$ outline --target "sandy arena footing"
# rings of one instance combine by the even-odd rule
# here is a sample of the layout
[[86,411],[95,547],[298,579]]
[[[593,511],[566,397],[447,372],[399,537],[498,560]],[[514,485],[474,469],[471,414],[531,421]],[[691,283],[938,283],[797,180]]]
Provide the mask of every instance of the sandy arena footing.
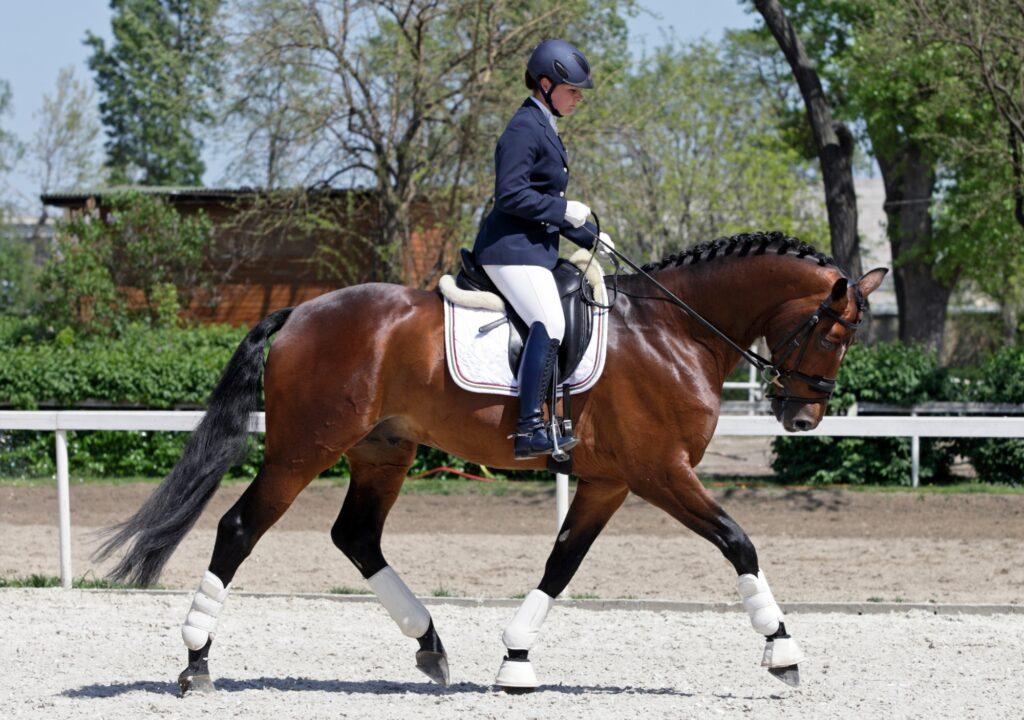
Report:
[[175,679],[185,662],[178,628],[188,605],[187,594],[0,589],[0,633],[6,649],[5,671],[0,679],[0,703],[5,718],[134,718],[163,714],[258,718],[527,718],[612,718],[746,717],[769,718],[1002,718],[1019,716],[1021,701],[1019,677],[1024,646],[1024,615],[935,614],[920,610],[864,615],[811,612],[792,612],[787,624],[807,652],[800,689],[788,688],[758,666],[763,644],[742,613],[591,609],[555,605],[532,656],[543,686],[531,696],[508,696],[491,688],[502,650],[499,638],[511,608],[431,602],[431,611],[450,656],[453,686],[447,690],[431,684],[413,667],[414,642],[402,636],[378,603],[314,598],[237,595],[230,598],[209,659],[219,693],[178,699]]

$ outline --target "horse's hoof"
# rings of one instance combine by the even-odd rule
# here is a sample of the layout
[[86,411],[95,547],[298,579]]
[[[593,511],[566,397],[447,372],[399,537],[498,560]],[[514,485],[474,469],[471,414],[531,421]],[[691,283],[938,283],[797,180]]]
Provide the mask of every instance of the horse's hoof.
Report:
[[533,692],[538,687],[538,681],[531,663],[528,659],[510,659],[507,655],[501,663],[495,682],[495,686],[510,694],[523,694]]
[[788,665],[790,666],[770,668],[768,669],[769,673],[783,682],[792,687],[799,687],[800,681],[798,665]]
[[537,689],[534,687],[511,687],[497,686],[506,693],[512,695],[517,695],[528,694],[533,692]]
[[448,662],[446,653],[424,650],[416,651],[416,667],[429,677],[433,681],[444,687],[450,686],[450,678]]
[[187,670],[179,676],[178,682],[181,696],[183,697],[190,693],[206,694],[215,692],[215,688],[210,674],[191,674]]

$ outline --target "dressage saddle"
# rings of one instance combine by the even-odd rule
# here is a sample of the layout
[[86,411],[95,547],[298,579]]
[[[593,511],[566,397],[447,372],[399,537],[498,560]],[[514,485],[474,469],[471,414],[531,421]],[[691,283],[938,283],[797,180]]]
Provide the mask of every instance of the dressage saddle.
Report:
[[[565,321],[565,332],[559,351],[558,378],[564,379],[569,378],[580,362],[590,341],[593,328],[591,307],[584,302],[582,286],[586,282],[583,271],[567,260],[559,258],[553,272],[556,284],[561,300]],[[505,303],[506,311],[511,325],[508,354],[510,368],[513,376],[517,376],[523,342],[530,328],[495,286],[470,250],[463,248],[461,252],[461,269],[455,279],[456,285],[465,290],[487,291],[498,295]]]

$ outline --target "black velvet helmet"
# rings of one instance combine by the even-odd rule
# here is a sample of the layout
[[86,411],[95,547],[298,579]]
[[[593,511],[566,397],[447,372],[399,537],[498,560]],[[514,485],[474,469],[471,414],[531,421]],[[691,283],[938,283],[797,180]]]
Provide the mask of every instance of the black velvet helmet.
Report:
[[[551,101],[551,93],[556,85],[565,84],[580,88],[593,88],[594,84],[592,79],[590,66],[586,58],[575,46],[561,39],[550,39],[542,42],[534,49],[527,64],[527,75],[541,92],[547,104],[555,115],[561,115],[555,109]],[[545,91],[540,83],[540,76],[548,77],[552,84],[550,89]]]

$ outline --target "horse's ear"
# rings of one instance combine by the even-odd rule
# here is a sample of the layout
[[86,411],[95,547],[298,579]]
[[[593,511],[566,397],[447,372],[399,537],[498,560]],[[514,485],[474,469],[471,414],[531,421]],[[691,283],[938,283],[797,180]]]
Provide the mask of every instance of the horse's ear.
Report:
[[879,287],[888,271],[888,268],[880,267],[871,270],[864,274],[857,282],[862,294],[865,298]]
[[837,279],[833,286],[830,294],[831,302],[835,303],[847,297],[848,283],[847,277]]

